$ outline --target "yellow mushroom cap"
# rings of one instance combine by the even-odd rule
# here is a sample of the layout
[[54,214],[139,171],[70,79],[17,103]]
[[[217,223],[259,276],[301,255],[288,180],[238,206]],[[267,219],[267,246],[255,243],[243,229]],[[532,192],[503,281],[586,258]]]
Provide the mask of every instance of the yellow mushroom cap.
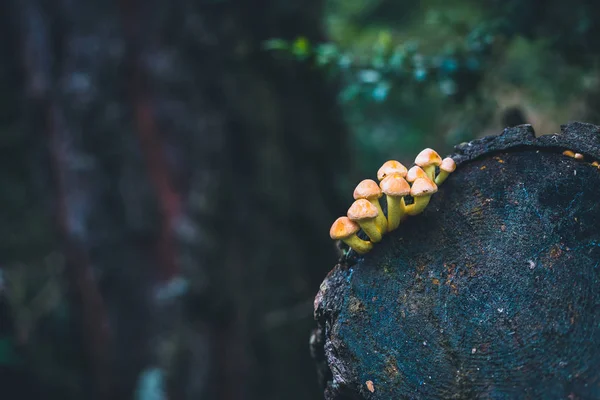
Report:
[[421,178],[425,178],[429,179],[428,175],[423,171],[423,169],[418,166],[413,166],[408,172],[406,176],[406,180],[409,182],[414,182],[416,179]]
[[374,181],[370,179],[365,179],[358,184],[354,191],[353,196],[355,200],[360,199],[377,199],[382,196],[382,192],[378,184]]
[[410,195],[414,197],[418,197],[431,195],[437,192],[438,189],[436,184],[427,178],[417,178],[414,182],[411,188]]
[[442,162],[442,160],[438,153],[432,149],[428,148],[420,152],[417,156],[415,160],[415,164],[422,167],[433,165],[439,166]]
[[407,169],[404,165],[397,161],[393,160],[389,160],[383,164],[377,173],[377,177],[380,182],[387,176],[394,174],[398,174],[403,177],[405,177],[407,173]]
[[454,160],[452,158],[448,157],[444,159],[443,158],[441,165],[440,164],[440,169],[450,173],[454,172],[456,168],[456,164]]
[[376,218],[379,214],[379,212],[375,206],[372,203],[365,199],[357,199],[348,210],[347,215],[350,220],[355,221],[359,221]]
[[380,182],[380,186],[382,190],[382,192],[389,196],[402,196],[409,195],[411,191],[411,188],[409,184],[402,176],[398,175],[389,175]]
[[360,230],[360,226],[356,223],[351,220],[347,217],[340,217],[333,223],[330,229],[330,237],[335,240],[339,240],[347,238],[351,236]]

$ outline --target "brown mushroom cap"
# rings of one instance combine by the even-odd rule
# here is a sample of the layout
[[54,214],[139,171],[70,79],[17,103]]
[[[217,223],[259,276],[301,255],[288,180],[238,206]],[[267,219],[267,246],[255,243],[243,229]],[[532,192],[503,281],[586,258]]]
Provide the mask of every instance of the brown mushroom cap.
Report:
[[370,179],[365,179],[358,184],[354,191],[353,195],[354,199],[377,199],[382,196],[382,192],[378,184],[374,181]]
[[387,176],[394,174],[398,174],[405,178],[407,173],[407,169],[404,165],[397,161],[393,160],[389,160],[383,164],[380,168],[377,173],[377,177],[380,182]]
[[416,179],[421,178],[425,178],[429,179],[428,175],[423,171],[423,169],[418,166],[413,166],[408,172],[406,176],[406,180],[409,182],[414,182]]
[[414,182],[411,188],[410,194],[414,197],[427,196],[431,195],[437,192],[438,189],[436,184],[429,179],[423,178],[417,178]]
[[350,220],[355,221],[359,221],[376,218],[379,214],[379,212],[375,206],[372,203],[365,199],[357,199],[348,210],[347,215]]
[[340,217],[333,223],[330,229],[330,237],[335,240],[339,240],[347,238],[351,236],[360,230],[360,226],[356,223],[351,220],[347,217]]
[[433,165],[439,166],[442,162],[442,160],[438,153],[432,149],[428,148],[420,152],[417,156],[415,160],[415,164],[422,167]]
[[389,196],[404,196],[410,194],[411,188],[409,184],[402,176],[398,175],[389,175],[380,182],[380,186],[382,190],[382,192]]
[[448,157],[444,159],[443,158],[441,165],[440,164],[440,169],[449,173],[453,173],[456,168],[456,164],[455,162],[452,158]]

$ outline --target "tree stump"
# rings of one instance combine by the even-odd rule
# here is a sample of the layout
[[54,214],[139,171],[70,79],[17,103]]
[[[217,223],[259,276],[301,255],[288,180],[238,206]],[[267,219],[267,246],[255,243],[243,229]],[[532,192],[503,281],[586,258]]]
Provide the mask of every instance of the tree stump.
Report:
[[[319,324],[310,341],[325,386],[325,399],[454,399],[477,398],[585,399],[600,398],[600,170],[590,163],[600,159],[600,127],[577,122],[562,126],[562,134],[536,137],[530,125],[506,129],[503,134],[459,145],[452,156],[459,166],[441,187],[424,213],[408,219],[363,258],[353,252],[342,258],[323,282],[315,300],[315,317]],[[567,148],[585,155],[584,161],[561,155]]]

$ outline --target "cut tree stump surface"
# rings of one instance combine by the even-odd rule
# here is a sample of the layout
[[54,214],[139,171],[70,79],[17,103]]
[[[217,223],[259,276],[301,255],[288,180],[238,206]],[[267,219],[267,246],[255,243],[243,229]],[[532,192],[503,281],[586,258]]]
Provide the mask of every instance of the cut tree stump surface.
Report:
[[[319,362],[327,399],[447,399],[485,398],[578,399],[600,398],[600,173],[590,162],[600,159],[600,128],[578,122],[564,126],[562,135],[535,137],[530,125],[508,129],[501,135],[459,145],[452,156],[460,166],[439,189],[423,214],[405,220],[397,231],[386,235],[364,258],[352,252],[341,260],[324,281],[315,300],[315,316],[319,324],[311,339],[314,358]],[[584,162],[560,154],[566,148],[586,155]]]

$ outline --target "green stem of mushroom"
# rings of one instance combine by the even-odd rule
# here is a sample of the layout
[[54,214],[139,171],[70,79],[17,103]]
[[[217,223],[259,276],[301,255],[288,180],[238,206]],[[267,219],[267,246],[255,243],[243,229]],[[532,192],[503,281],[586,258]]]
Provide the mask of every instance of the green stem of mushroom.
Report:
[[377,227],[382,234],[386,232],[387,230],[387,221],[382,209],[380,205],[380,203],[378,199],[374,199],[376,200],[370,200],[370,201],[378,210],[378,215],[375,220],[375,223]]
[[355,234],[343,240],[343,242],[353,249],[355,251],[360,254],[364,254],[370,251],[373,246],[371,242],[360,239],[356,234]]
[[398,228],[402,219],[405,214],[406,205],[403,196],[386,196],[387,204],[387,231],[390,232]]
[[439,186],[440,185],[446,180],[450,173],[446,171],[442,170],[441,169],[438,175],[435,179],[435,184]]
[[417,215],[424,211],[427,206],[429,203],[431,196],[421,196],[419,197],[413,197],[414,201],[414,203],[406,207],[406,214],[410,215],[412,216]]
[[367,221],[357,221],[360,226],[365,233],[369,236],[371,242],[376,243],[382,241],[382,233],[377,226],[374,219]]
[[423,170],[432,181],[436,180],[435,179],[435,172],[436,166],[434,165],[430,165],[422,168]]

